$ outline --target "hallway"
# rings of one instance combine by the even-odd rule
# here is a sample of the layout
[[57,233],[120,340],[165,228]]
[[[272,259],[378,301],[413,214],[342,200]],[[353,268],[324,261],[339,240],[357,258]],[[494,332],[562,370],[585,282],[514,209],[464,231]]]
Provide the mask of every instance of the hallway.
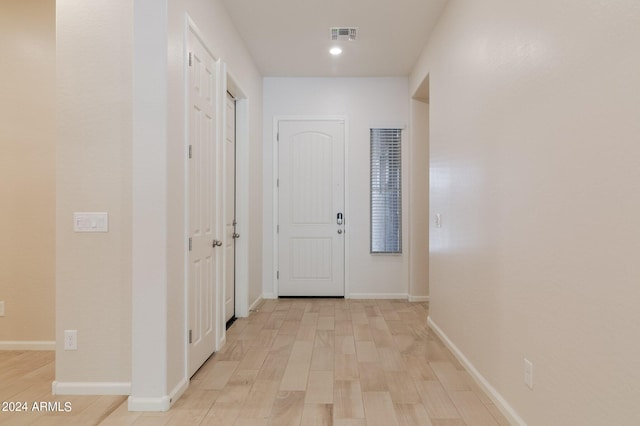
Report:
[[[507,421],[453,356],[426,326],[428,304],[393,300],[295,299],[265,300],[250,317],[238,319],[228,331],[227,342],[221,351],[213,355],[193,377],[187,391],[167,413],[128,412],[125,397],[50,396],[50,383],[53,378],[53,354],[48,352],[22,352],[1,361],[13,365],[1,371],[14,371],[13,380],[2,381],[10,386],[0,388],[4,400],[71,401],[72,412],[0,414],[0,424],[17,422],[21,424],[182,425],[398,425],[448,425],[508,425]],[[30,365],[19,364],[29,358]],[[18,370],[24,375],[16,378]]]
[[235,425],[421,425],[496,425],[508,423],[450,353],[426,326],[428,304],[394,300],[290,299],[267,300],[248,318],[240,318],[229,330],[226,345],[195,374],[187,391],[168,413],[127,413],[124,404],[103,424],[140,424],[149,425],[172,424]]
[[392,300],[281,299],[265,301],[249,318],[238,319],[228,331],[226,345],[195,374],[187,391],[168,413],[128,413],[124,403],[103,424],[115,425],[126,424],[297,425],[497,425],[509,424],[469,375],[426,325],[429,304]]

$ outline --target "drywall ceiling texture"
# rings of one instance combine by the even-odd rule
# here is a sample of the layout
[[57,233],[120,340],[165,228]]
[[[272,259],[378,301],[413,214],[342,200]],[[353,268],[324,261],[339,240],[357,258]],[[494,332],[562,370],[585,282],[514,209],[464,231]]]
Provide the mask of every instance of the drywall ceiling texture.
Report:
[[[346,255],[350,272],[346,277],[349,283],[347,297],[407,297],[408,289],[408,166],[403,166],[403,255],[370,255],[369,183],[370,173],[369,155],[370,143],[369,128],[378,125],[394,125],[407,126],[409,117],[408,81],[406,77],[389,78],[264,78],[264,186],[264,236],[263,240],[264,260],[264,292],[267,297],[277,297],[273,280],[273,175],[273,118],[281,116],[313,116],[342,115],[348,118],[347,151],[346,169],[348,174],[346,229],[348,248]],[[403,158],[406,159],[409,152],[410,133],[406,130],[403,134]]]
[[41,0],[3,0],[0,18],[0,55],[4,59],[0,64],[0,91],[2,99],[0,103],[0,138],[3,150],[0,156],[0,259],[0,300],[5,301],[5,316],[0,319],[0,349],[9,349],[12,341],[42,342],[41,349],[51,349],[55,338],[54,322],[55,318],[55,94],[55,4]]
[[[426,41],[431,30],[447,0],[351,0],[347,1],[329,0],[318,2],[291,0],[223,0],[234,22],[263,75],[275,77],[350,77],[405,76],[409,74]],[[333,42],[329,36],[329,27],[352,26],[358,27],[359,35],[357,41]],[[338,57],[332,57],[329,53],[329,48],[336,45],[340,46],[344,52]]]
[[[411,92],[415,91],[428,73],[430,81],[431,149],[431,215],[442,213],[442,229],[431,227],[430,266],[431,318],[526,423],[532,425],[640,425],[640,342],[639,338],[640,216],[640,119],[640,49],[640,4],[635,0],[566,0],[553,2],[493,0],[478,2],[452,0],[445,10],[411,78]],[[534,362],[533,390],[524,385],[523,357]]]

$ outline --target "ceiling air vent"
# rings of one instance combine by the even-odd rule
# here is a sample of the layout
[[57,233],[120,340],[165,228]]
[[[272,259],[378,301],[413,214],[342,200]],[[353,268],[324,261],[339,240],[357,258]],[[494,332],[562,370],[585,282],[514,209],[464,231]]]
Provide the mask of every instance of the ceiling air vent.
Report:
[[330,39],[333,41],[355,41],[357,38],[358,27],[331,27],[330,30]]

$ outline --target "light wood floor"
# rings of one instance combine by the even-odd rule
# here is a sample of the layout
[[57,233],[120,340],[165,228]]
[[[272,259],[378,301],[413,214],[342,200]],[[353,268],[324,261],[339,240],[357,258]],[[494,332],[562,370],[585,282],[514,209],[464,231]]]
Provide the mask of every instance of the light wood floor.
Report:
[[0,413],[0,424],[159,425],[332,425],[381,426],[404,425],[437,426],[508,425],[507,421],[452,355],[426,326],[428,304],[388,300],[283,299],[266,301],[248,318],[237,320],[227,333],[227,344],[195,374],[187,391],[167,413],[132,413],[127,411],[125,397],[51,397],[50,390],[53,373],[53,354],[41,352],[0,352],[0,401],[70,401],[74,409],[69,413]]

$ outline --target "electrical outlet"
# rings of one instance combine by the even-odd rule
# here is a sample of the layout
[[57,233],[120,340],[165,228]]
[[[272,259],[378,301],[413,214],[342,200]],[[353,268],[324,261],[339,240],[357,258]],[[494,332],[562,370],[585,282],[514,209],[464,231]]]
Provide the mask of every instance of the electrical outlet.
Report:
[[524,360],[524,383],[531,389],[533,389],[533,363],[527,359],[525,357]]
[[4,301],[0,301],[0,317],[4,317],[5,315],[5,303]]
[[77,350],[77,330],[64,330],[64,350]]

